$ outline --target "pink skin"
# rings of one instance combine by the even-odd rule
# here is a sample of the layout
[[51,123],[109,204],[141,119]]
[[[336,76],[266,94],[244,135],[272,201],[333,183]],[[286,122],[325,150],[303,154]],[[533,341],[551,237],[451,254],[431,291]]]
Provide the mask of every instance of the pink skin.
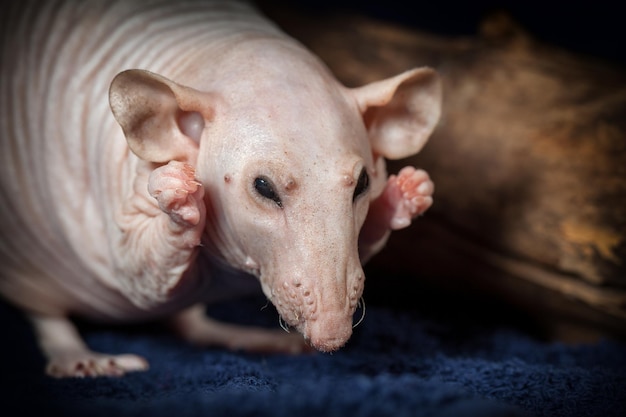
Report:
[[383,212],[375,212],[375,215],[381,215],[390,230],[398,230],[409,226],[414,218],[424,213],[433,203],[432,195],[434,191],[434,185],[425,170],[416,170],[414,167],[408,166],[400,170],[397,176],[391,174],[381,197],[373,203],[374,207],[380,204],[384,205]]
[[385,242],[391,231],[408,227],[416,217],[423,214],[433,203],[434,185],[426,171],[407,166],[400,170],[399,175],[390,175],[382,193],[376,200],[371,203],[367,219],[361,231],[360,240],[360,248],[361,258],[365,261],[371,257],[380,243]]

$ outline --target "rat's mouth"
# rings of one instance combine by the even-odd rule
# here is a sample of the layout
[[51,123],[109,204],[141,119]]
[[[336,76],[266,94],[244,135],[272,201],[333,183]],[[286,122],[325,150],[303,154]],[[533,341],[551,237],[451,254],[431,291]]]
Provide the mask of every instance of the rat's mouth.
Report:
[[361,297],[352,315],[344,316],[342,313],[336,314],[329,313],[321,318],[315,317],[306,319],[299,313],[291,314],[292,320],[285,320],[282,315],[279,315],[279,324],[284,331],[290,332],[294,329],[301,333],[310,345],[319,351],[326,352],[332,352],[337,350],[344,346],[352,335],[352,330],[364,321],[365,315],[365,303],[362,297]]
[[279,314],[279,325],[285,332],[290,333],[294,329],[306,336],[306,322],[303,316],[295,315],[296,321],[288,321],[283,318],[283,315]]

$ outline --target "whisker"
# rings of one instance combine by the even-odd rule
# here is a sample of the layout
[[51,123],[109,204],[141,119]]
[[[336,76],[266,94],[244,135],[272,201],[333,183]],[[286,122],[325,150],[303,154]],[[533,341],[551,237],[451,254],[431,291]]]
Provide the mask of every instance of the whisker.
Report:
[[366,311],[365,302],[363,297],[361,297],[358,302],[357,304],[357,308],[361,308],[362,310],[362,314],[360,318],[357,322],[358,323],[353,324],[353,328],[355,328],[362,323],[365,317]]
[[279,314],[279,324],[280,326],[285,332],[290,333],[289,326]]

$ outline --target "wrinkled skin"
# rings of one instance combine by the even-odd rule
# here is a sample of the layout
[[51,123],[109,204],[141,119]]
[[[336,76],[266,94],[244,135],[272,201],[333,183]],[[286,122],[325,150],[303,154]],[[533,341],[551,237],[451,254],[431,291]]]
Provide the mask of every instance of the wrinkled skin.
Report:
[[[257,351],[297,353],[310,347],[330,352],[344,345],[352,333],[353,315],[362,294],[365,277],[361,265],[383,247],[391,231],[405,227],[432,204],[433,184],[425,172],[408,166],[397,175],[387,176],[384,158],[399,159],[419,152],[439,119],[440,89],[436,74],[430,69],[411,70],[389,79],[351,90],[339,84],[321,62],[296,43],[255,19],[258,34],[231,39],[230,47],[194,56],[212,56],[210,64],[132,70],[132,62],[112,69],[109,90],[110,111],[97,117],[114,126],[100,139],[112,148],[98,163],[102,168],[95,189],[104,190],[104,208],[87,223],[71,224],[87,232],[76,234],[76,246],[94,244],[80,239],[95,228],[104,232],[104,242],[92,250],[100,262],[96,271],[82,258],[86,274],[64,276],[64,280],[92,279],[88,289],[70,295],[47,274],[5,269],[0,290],[8,299],[28,310],[48,362],[48,374],[55,376],[116,375],[147,368],[147,361],[135,355],[107,355],[89,351],[65,316],[72,313],[102,320],[123,321],[169,317],[174,330],[193,343]],[[245,293],[253,280],[254,276],[267,298],[274,304],[283,320],[304,336],[216,323],[202,313],[201,303]],[[35,307],[24,280],[50,286],[55,290],[39,298]],[[107,306],[91,302],[105,295],[111,299]]]

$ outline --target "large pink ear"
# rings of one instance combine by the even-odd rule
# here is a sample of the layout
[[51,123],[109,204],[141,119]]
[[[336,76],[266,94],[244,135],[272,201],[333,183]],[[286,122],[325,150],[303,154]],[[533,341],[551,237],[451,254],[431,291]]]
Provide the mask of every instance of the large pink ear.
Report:
[[418,68],[403,73],[391,78],[369,84],[352,90],[361,110],[369,135],[373,151],[389,159],[399,159],[415,154],[421,150],[438,122],[441,113],[442,89],[438,75],[434,70],[427,68]]
[[131,150],[143,160],[160,163],[176,160],[184,162],[194,162],[198,151],[200,138],[204,129],[206,121],[211,119],[213,113],[211,95],[178,84],[162,76],[143,70],[127,70],[117,75],[112,82],[109,91],[109,101],[114,117],[121,126]]

